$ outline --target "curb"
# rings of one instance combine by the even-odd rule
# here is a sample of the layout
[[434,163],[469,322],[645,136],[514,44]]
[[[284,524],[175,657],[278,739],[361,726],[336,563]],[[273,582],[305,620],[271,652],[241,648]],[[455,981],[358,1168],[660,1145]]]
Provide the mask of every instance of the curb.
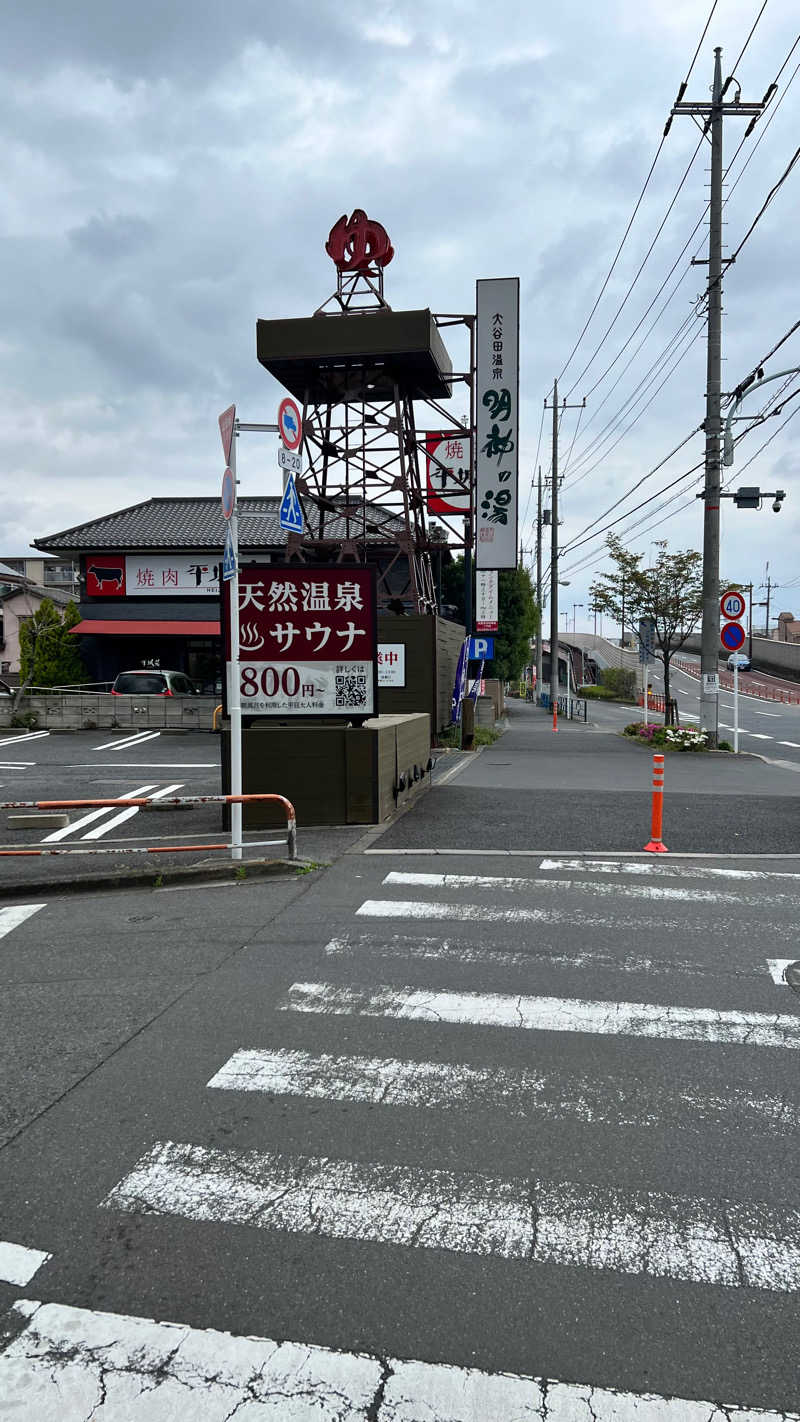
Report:
[[[294,860],[247,860],[219,863],[202,862],[195,865],[176,866],[172,868],[141,870],[136,869],[88,875],[82,878],[66,878],[30,881],[24,884],[0,884],[0,899],[21,899],[33,893],[45,892],[50,895],[79,894],[140,888],[153,889],[189,883],[229,882],[236,884],[254,879],[280,876],[292,871],[314,868],[314,862],[298,858]],[[246,871],[244,875],[237,873],[241,868]]]

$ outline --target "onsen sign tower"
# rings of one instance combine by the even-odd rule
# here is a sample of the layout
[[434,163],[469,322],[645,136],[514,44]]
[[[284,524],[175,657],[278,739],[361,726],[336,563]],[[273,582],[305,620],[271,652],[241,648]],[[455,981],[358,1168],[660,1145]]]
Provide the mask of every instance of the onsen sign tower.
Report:
[[[338,273],[336,290],[311,317],[257,321],[257,360],[303,405],[303,473],[295,480],[305,519],[302,533],[288,535],[287,558],[308,563],[356,562],[377,567],[378,607],[402,608],[411,613],[434,613],[436,602],[423,478],[427,430],[449,431],[465,440],[464,422],[449,414],[440,403],[451,397],[455,380],[467,383],[471,415],[472,360],[465,374],[455,375],[439,329],[464,318],[435,317],[428,308],[393,312],[384,295],[384,272],[395,254],[385,228],[357,208],[348,219],[344,214],[331,229],[325,248]],[[460,546],[469,537],[470,517],[465,518],[450,545]],[[434,412],[418,432],[415,406],[424,403]],[[470,459],[460,473],[469,505]]]

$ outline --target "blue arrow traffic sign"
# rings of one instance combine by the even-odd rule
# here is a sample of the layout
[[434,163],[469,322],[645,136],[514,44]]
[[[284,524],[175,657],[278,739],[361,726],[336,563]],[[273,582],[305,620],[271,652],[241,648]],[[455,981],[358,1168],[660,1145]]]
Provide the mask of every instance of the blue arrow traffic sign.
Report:
[[224,581],[230,581],[235,575],[237,566],[230,526],[227,527],[223,556],[222,575]]
[[303,515],[296,489],[293,473],[290,473],[287,479],[286,487],[280,507],[279,516],[279,524],[281,528],[289,532],[302,533],[303,529]]

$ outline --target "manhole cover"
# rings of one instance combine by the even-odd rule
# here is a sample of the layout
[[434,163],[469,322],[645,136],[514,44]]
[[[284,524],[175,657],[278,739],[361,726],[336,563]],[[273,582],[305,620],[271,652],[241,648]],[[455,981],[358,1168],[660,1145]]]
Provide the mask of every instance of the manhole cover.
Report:
[[800,994],[800,960],[788,965],[784,971],[784,978],[788,986],[796,992]]

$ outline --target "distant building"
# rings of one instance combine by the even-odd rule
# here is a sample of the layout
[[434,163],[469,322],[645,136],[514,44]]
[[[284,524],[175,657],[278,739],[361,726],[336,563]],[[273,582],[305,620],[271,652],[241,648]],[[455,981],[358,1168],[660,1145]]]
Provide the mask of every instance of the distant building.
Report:
[[4,573],[13,573],[45,588],[68,592],[72,596],[77,599],[79,592],[79,567],[77,559],[69,557],[13,556],[0,555],[0,582]]
[[71,593],[55,587],[46,587],[32,581],[16,572],[5,563],[0,563],[0,674],[16,683],[20,674],[20,626],[31,618],[47,597],[58,607],[61,611],[71,599]]
[[777,629],[770,634],[772,639],[783,642],[796,643],[800,642],[800,621],[795,619],[793,613],[787,611],[779,614]]

